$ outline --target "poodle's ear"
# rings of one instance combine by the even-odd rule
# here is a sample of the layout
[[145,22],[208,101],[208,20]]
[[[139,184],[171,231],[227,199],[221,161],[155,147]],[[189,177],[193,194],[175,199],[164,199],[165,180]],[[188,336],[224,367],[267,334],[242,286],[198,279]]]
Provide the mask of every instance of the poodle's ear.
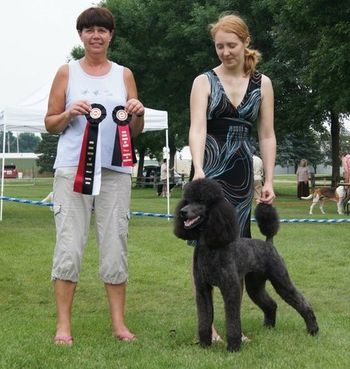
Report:
[[180,210],[186,205],[186,201],[182,199],[178,204],[175,211],[174,226],[174,233],[178,238],[186,240],[187,239],[187,233],[184,227],[184,224],[183,219],[180,215]]
[[218,247],[222,247],[233,241],[237,238],[239,234],[239,230],[236,213],[233,207],[226,199],[222,199],[216,203],[211,207],[207,213],[208,218],[206,224],[204,233],[205,241],[207,245],[214,248]]

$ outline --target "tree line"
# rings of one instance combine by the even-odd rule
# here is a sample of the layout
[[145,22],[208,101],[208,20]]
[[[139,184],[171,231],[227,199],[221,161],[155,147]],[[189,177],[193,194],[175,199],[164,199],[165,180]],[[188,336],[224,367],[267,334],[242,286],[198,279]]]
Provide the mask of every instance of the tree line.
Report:
[[[116,35],[110,49],[110,58],[118,63],[128,65],[134,72],[138,85],[140,97],[146,106],[169,111],[169,142],[172,161],[175,152],[187,144],[189,124],[189,98],[192,82],[196,75],[217,65],[217,60],[208,27],[222,12],[236,12],[245,19],[251,31],[252,47],[261,51],[263,58],[257,68],[272,79],[275,92],[275,123],[278,146],[277,162],[284,166],[298,161],[303,157],[308,159],[313,166],[326,161],[325,155],[330,155],[334,178],[339,176],[339,150],[350,150],[349,140],[341,140],[342,123],[350,111],[350,75],[346,66],[350,49],[350,8],[347,0],[191,0],[107,0],[102,3],[114,13],[116,21]],[[160,155],[162,138],[153,133],[141,135],[135,142],[141,157],[149,152]]]
[[[6,133],[5,148],[5,152],[9,152],[14,153],[18,152],[25,153],[30,153],[35,152],[39,143],[41,139],[33,133],[20,133],[15,135],[10,131]],[[3,150],[3,133],[1,130],[0,135],[0,152],[4,151]]]
[[[105,0],[100,4],[111,10],[116,19],[116,34],[110,46],[109,59],[127,66],[134,72],[138,87],[140,100],[148,107],[168,111],[169,125],[170,167],[172,167],[175,153],[187,144],[189,125],[189,97],[193,79],[199,74],[217,65],[218,61],[207,26],[214,21],[224,12],[236,12],[245,19],[250,29],[252,38],[251,47],[259,50],[262,54],[262,60],[258,65],[259,71],[268,75],[273,82],[275,94],[275,126],[278,145],[277,163],[283,166],[294,164],[304,157],[314,166],[326,162],[328,155],[333,168],[333,178],[339,178],[339,152],[345,150],[350,151],[350,141],[341,137],[350,135],[342,129],[344,120],[350,114],[350,76],[347,66],[350,53],[350,8],[347,0],[142,0]],[[161,159],[163,143],[163,132],[141,134],[134,142],[141,160],[138,170],[142,170],[144,156],[149,154]],[[72,58],[81,57],[83,50],[75,47],[72,51]]]

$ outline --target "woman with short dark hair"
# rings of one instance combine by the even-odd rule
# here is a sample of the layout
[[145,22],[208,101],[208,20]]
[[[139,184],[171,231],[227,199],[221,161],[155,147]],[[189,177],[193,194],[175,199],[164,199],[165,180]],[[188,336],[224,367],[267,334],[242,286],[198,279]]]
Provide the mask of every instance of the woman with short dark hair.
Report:
[[127,239],[132,167],[135,158],[132,146],[132,136],[136,136],[142,131],[144,124],[144,105],[138,100],[136,84],[132,72],[128,68],[108,60],[107,51],[114,34],[115,28],[113,15],[108,9],[100,7],[91,7],[80,14],[77,20],[76,28],[84,45],[85,54],[81,59],[72,61],[60,67],[54,79],[49,98],[47,114],[45,118],[46,129],[51,133],[60,134],[55,164],[54,197],[54,209],[56,228],[56,244],[52,269],[57,311],[57,325],[54,340],[57,344],[72,345],[73,341],[71,329],[71,312],[75,290],[80,274],[81,261],[88,237],[92,208],[95,212],[97,240],[100,256],[100,276],[104,283],[110,307],[113,334],[120,341],[131,341],[135,339],[135,335],[129,331],[124,322],[125,290],[128,276],[127,257]]

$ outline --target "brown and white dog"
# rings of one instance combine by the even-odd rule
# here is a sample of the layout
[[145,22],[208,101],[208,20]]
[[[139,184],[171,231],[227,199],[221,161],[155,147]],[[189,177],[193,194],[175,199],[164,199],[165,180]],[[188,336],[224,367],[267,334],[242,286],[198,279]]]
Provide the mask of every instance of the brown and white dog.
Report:
[[315,188],[313,193],[306,197],[301,197],[301,199],[308,200],[312,199],[312,205],[311,203],[309,214],[313,215],[313,209],[318,202],[322,214],[325,214],[323,207],[325,200],[332,200],[337,202],[337,210],[338,214],[343,214],[343,201],[345,197],[346,193],[344,186],[338,186],[337,188],[329,187],[323,187]]

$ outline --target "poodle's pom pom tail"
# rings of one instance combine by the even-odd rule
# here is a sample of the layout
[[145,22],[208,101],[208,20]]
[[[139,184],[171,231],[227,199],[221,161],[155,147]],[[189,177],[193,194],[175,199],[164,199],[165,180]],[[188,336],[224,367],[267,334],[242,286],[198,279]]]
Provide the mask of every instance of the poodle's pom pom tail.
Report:
[[273,206],[266,204],[261,204],[256,205],[255,212],[255,217],[259,228],[262,234],[266,236],[266,241],[272,241],[273,237],[277,234],[280,224],[278,215],[276,210]]

